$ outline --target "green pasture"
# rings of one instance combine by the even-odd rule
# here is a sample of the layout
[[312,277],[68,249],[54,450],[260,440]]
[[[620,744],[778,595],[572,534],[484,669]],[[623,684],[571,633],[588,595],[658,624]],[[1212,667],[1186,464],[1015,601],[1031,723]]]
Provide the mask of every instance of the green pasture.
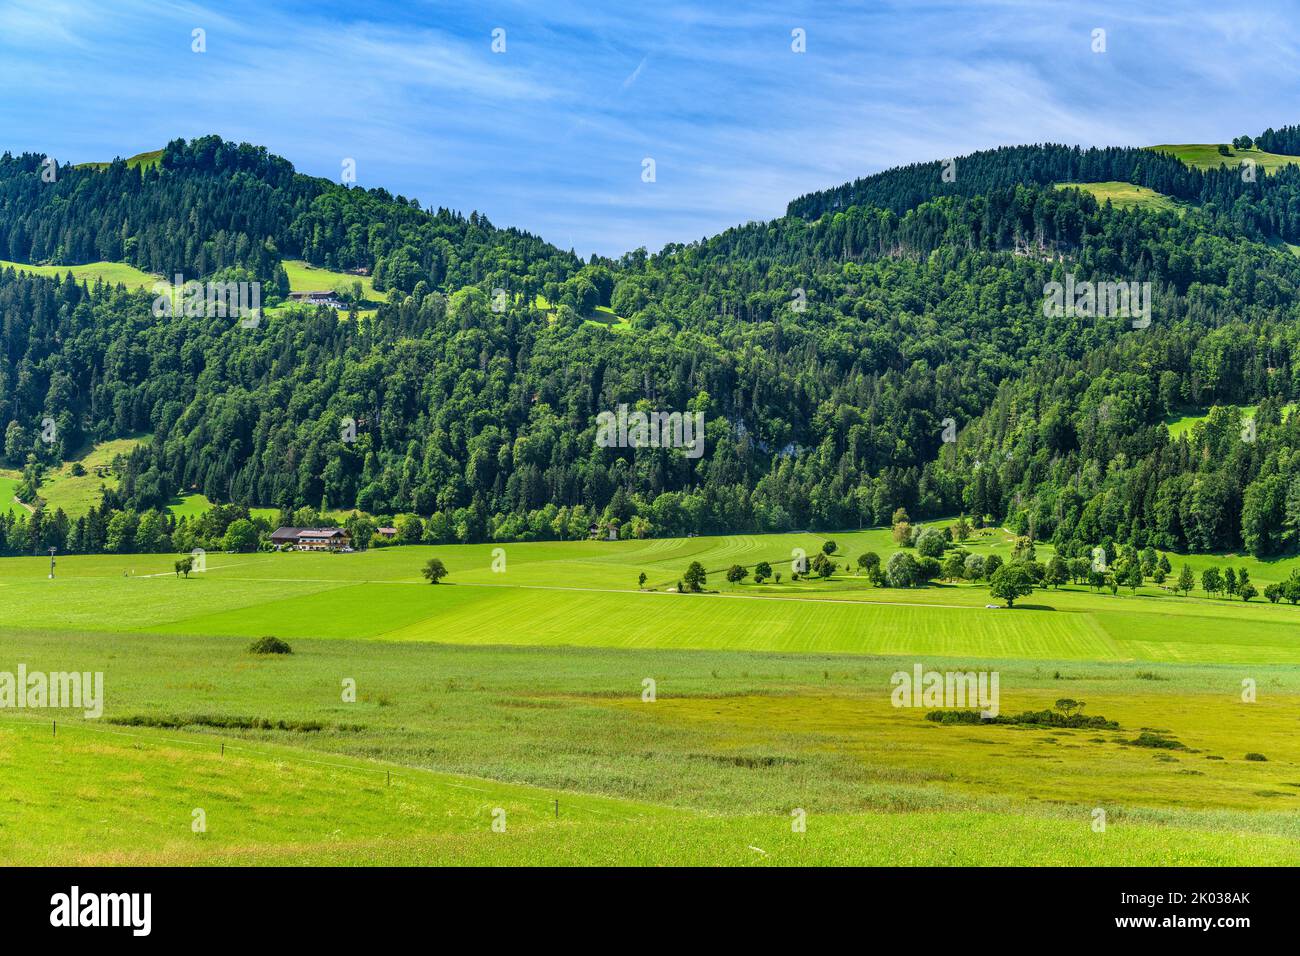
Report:
[[161,280],[159,276],[148,274],[126,263],[104,261],[79,265],[33,265],[4,260],[0,260],[0,270],[12,268],[19,272],[48,277],[62,277],[71,273],[77,281],[92,284],[99,280],[112,285],[122,284],[130,288],[150,289]]
[[1111,203],[1115,208],[1124,209],[1135,207],[1181,212],[1186,208],[1184,204],[1168,196],[1145,187],[1124,182],[1110,181],[1108,182],[1084,183],[1069,182],[1057,184],[1058,189],[1072,188],[1087,192],[1094,196],[1100,204]]
[[[163,150],[154,150],[140,153],[128,158],[125,163],[131,168],[142,168],[146,169],[158,166],[163,155]],[[78,168],[90,168],[102,170],[108,168],[109,162],[98,161],[77,164]]]
[[[841,565],[869,549],[886,558],[895,549],[889,531],[383,548],[355,553],[206,554],[206,571],[178,578],[173,555],[61,556],[54,581],[43,557],[0,560],[0,670],[103,672],[103,717],[89,720],[82,711],[0,710],[0,863],[151,864],[1058,865],[1295,865],[1300,862],[1300,607],[1174,595],[1153,585],[1113,595],[1076,587],[1036,591],[1011,610],[994,607],[982,583],[877,589],[852,571],[791,583],[790,560],[834,540]],[[1118,726],[1092,730],[1023,725],[944,725],[925,719],[926,707],[893,707],[890,675],[913,668],[998,672],[1001,715],[1052,709],[1066,697]],[[1298,561],[1169,555],[1173,564],[1246,566],[1257,584],[1285,578]],[[784,573],[780,583],[728,585],[724,569],[765,560]],[[1003,529],[984,529],[966,544],[973,552],[1009,556],[1015,538]],[[710,572],[707,594],[675,594],[678,577],[696,559]],[[254,656],[247,645],[268,634],[290,642],[292,655]],[[450,568],[446,582],[429,586],[419,569],[433,555]],[[205,810],[207,832],[191,831],[193,809]],[[506,832],[491,829],[495,808],[506,811]],[[806,833],[791,830],[794,810],[806,813]],[[1092,830],[1095,810],[1106,812],[1106,832]]]
[[[1114,595],[1077,586],[1038,590],[1011,609],[995,606],[984,583],[941,584],[915,589],[878,588],[843,568],[829,579],[790,580],[790,561],[797,548],[814,555],[826,538],[809,533],[672,539],[394,547],[355,553],[208,554],[204,572],[178,579],[173,555],[67,556],[52,582],[40,557],[0,561],[0,625],[202,635],[358,638],[386,641],[864,654],[918,653],[1035,659],[1300,663],[1300,607],[1208,597],[1198,590],[1188,598],[1153,584]],[[1198,573],[1213,563],[1247,569],[1257,587],[1287,578],[1298,559],[1263,562],[1245,556],[1169,556],[1176,571],[1185,561]],[[870,548],[886,559],[894,549],[886,529],[834,535],[841,563]],[[751,567],[762,559],[785,571],[782,583],[728,585],[722,573],[734,562]],[[709,594],[674,593],[682,571],[696,559],[710,572]],[[972,552],[1011,554],[1011,535],[992,530],[968,543]],[[420,569],[437,555],[451,572],[444,583],[430,587]],[[1050,558],[1051,547],[1039,545],[1039,560]],[[647,574],[646,590],[637,587],[640,573]]]
[[0,512],[18,513],[25,512],[23,504],[16,499],[15,492],[21,481],[21,476],[18,472],[6,471],[0,471]]
[[[1184,434],[1189,434],[1197,424],[1205,421],[1209,417],[1210,409],[1190,411],[1186,414],[1172,416],[1165,421],[1171,438],[1176,438]],[[1239,406],[1241,414],[1244,419],[1254,418],[1259,406]],[[1284,422],[1296,408],[1296,403],[1291,403],[1282,407],[1282,417]],[[1230,408],[1236,406],[1224,406]]]
[[[46,473],[39,489],[39,495],[44,500],[46,509],[51,513],[60,508],[71,517],[83,515],[93,506],[99,506],[102,487],[117,488],[118,477],[110,471],[101,476],[96,474],[96,468],[108,468],[119,455],[125,458],[137,447],[147,440],[147,436],[135,436],[98,443]],[[73,464],[80,464],[85,473],[79,476],[72,474]]]
[[[0,861],[8,863],[637,863],[1104,864],[1169,862],[1293,865],[1300,860],[1300,745],[1294,732],[1300,668],[1168,665],[1140,669],[1126,663],[991,661],[978,665],[1001,673],[1001,713],[1048,707],[1067,695],[1120,726],[1104,731],[937,725],[921,709],[890,706],[890,674],[918,662],[936,670],[974,668],[971,660],[569,648],[485,647],[300,639],[288,657],[255,658],[240,639],[4,629],[2,668],[103,671],[105,715],[97,721],[69,712],[0,712],[0,799],[11,807],[0,824]],[[1153,750],[1128,743],[1146,730],[1175,741],[1179,749]],[[286,722],[283,730],[240,729],[229,724],[257,717]],[[1241,702],[1242,677],[1257,681],[1257,702]],[[206,811],[207,833],[190,831],[193,808]],[[790,832],[795,807],[807,814],[807,833]],[[506,809],[506,833],[490,829],[494,808]],[[1090,828],[1096,807],[1108,813],[1104,835]],[[654,701],[642,699],[646,677],[657,682]],[[354,680],[354,701],[340,692]]]
[[337,271],[313,265],[303,260],[283,260],[282,264],[289,280],[291,291],[297,292],[318,291],[331,291],[338,283],[346,283],[350,288],[354,282],[360,282],[365,300],[377,301],[386,299],[387,294],[375,291],[372,277]]
[[1236,170],[1245,159],[1252,159],[1258,168],[1269,174],[1286,165],[1300,163],[1300,157],[1266,152],[1258,149],[1239,149],[1228,144],[1231,156],[1224,156],[1219,153],[1217,144],[1168,144],[1147,147],[1152,150],[1173,155],[1188,166],[1205,170],[1214,169],[1224,165]]

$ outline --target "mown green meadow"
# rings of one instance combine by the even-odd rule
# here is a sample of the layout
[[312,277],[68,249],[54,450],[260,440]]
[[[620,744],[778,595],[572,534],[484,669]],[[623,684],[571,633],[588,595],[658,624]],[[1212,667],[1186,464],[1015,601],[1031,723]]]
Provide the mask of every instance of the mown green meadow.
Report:
[[[1300,858],[1300,608],[1175,595],[1152,586],[1112,596],[1074,587],[1037,591],[1014,609],[992,609],[986,588],[967,584],[908,590],[872,587],[852,572],[817,581],[727,585],[719,572],[732,563],[789,562],[796,547],[815,554],[824,536],[792,534],[658,540],[384,548],[355,554],[207,554],[207,571],[177,578],[172,555],[63,556],[53,582],[43,557],[0,560],[0,670],[102,671],[105,682],[104,716],[0,709],[0,858],[3,862],[605,864],[1296,864]],[[919,663],[929,670],[998,671],[1003,715],[1048,709],[1067,697],[1119,726],[1102,730],[1020,725],[943,725],[925,719],[926,708],[894,708],[889,676]],[[864,550],[893,551],[887,529],[833,535],[840,562]],[[691,559],[711,570],[708,595],[669,592]],[[1230,560],[1260,582],[1285,578],[1294,562]],[[246,648],[264,634],[290,641],[294,654],[261,657]],[[1011,536],[998,530],[978,538],[971,550],[1008,554]],[[445,584],[427,585],[418,571],[435,554],[451,570]],[[190,831],[193,808],[206,810],[207,832]],[[495,807],[509,818],[505,833],[491,829]],[[794,810],[806,813],[806,833],[791,830]],[[1106,832],[1093,831],[1095,810],[1106,812]],[[1242,700],[1243,681],[1253,682],[1258,699]],[[1197,567],[1227,558],[1186,558]]]
[[[826,539],[809,533],[607,542],[597,541],[385,548],[354,554],[209,554],[205,573],[177,578],[171,555],[71,556],[60,559],[57,579],[46,580],[48,561],[38,557],[0,561],[0,626],[111,630],[198,635],[358,638],[485,645],[507,644],[825,653],[920,653],[1055,660],[1126,660],[1300,664],[1300,609],[1285,604],[1178,595],[1152,584],[1113,595],[1077,585],[1038,591],[1012,609],[997,607],[981,583],[911,589],[873,588],[864,576],[842,570],[828,579],[789,580],[794,549],[814,555]],[[1187,562],[1196,574],[1215,563],[1247,569],[1257,586],[1286,579],[1297,560],[1262,562],[1249,557],[1172,556],[1176,568]],[[866,549],[886,556],[895,549],[886,530],[835,535],[841,565]],[[782,583],[728,585],[721,573],[734,562],[751,566],[763,559],[786,571]],[[674,593],[685,565],[697,559],[710,571],[710,594]],[[1009,555],[1012,537],[1000,531],[979,537],[966,546],[977,553]],[[445,583],[430,587],[419,572],[430,556],[440,557],[451,572]],[[1039,546],[1039,559],[1051,556],[1050,546]]]
[[93,263],[73,265],[35,265],[5,260],[0,260],[0,270],[11,268],[19,272],[50,277],[63,277],[70,274],[78,281],[92,284],[100,280],[113,286],[120,284],[132,289],[152,289],[156,282],[163,281],[162,277],[146,273],[127,263],[102,261]]

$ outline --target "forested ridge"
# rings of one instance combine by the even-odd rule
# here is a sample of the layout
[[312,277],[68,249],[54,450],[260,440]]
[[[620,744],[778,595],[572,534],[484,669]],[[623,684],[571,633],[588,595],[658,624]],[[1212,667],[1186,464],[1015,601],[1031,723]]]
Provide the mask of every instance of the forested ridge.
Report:
[[[282,285],[282,259],[301,258],[332,269],[368,269],[388,298],[372,315],[303,307],[270,314],[254,329],[225,318],[151,314],[152,293],[0,272],[0,415],[6,466],[23,469],[39,495],[39,471],[93,441],[143,432],[151,436],[123,465],[120,487],[83,520],[0,517],[6,551],[32,551],[50,541],[77,550],[131,550],[134,535],[106,532],[114,517],[129,530],[148,522],[150,542],[178,529],[162,511],[177,491],[193,489],[234,506],[362,510],[374,515],[417,514],[427,541],[585,537],[592,522],[632,536],[887,524],[899,506],[920,520],[961,512],[1076,548],[1100,542],[1175,550],[1249,549],[1260,556],[1295,550],[1300,532],[1300,418],[1284,412],[1300,395],[1299,259],[1278,240],[1300,238],[1300,167],[1287,167],[1249,184],[1236,172],[1202,173],[1149,150],[1013,147],[956,159],[956,182],[943,183],[941,163],[902,168],[793,202],[785,218],[737,227],[701,242],[587,262],[522,232],[389,195],[304,177],[264,149],[207,138],[169,143],[157,168],[60,168],[56,183],[42,182],[39,155],[0,156],[0,249],[19,262],[128,261],[147,271],[198,279],[240,273]],[[623,403],[649,410],[704,412],[707,451],[697,460],[671,448],[603,448],[595,442],[596,416]],[[1151,282],[1154,309],[1148,328],[1120,316],[1044,315],[1044,286],[1069,274],[1080,280]],[[1115,209],[1058,182],[1132,180],[1185,201],[1185,210]],[[1225,405],[1183,436],[1170,438],[1166,417]],[[617,329],[588,321],[601,305],[628,321]],[[54,442],[40,435],[45,418],[58,423]],[[356,422],[355,442],[340,431],[343,419]],[[1286,145],[1293,127],[1264,135]],[[1260,405],[1249,422],[1233,406]]]

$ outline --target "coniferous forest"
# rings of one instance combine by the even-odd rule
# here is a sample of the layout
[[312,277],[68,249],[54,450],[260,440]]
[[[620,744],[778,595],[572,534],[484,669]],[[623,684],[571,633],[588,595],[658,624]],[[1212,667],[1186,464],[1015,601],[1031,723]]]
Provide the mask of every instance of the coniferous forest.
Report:
[[[252,506],[419,516],[421,540],[470,542],[586,537],[592,523],[626,536],[848,528],[887,523],[899,507],[918,520],[966,513],[1078,554],[1095,543],[1179,551],[1246,550],[1267,557],[1300,547],[1300,419],[1287,408],[1300,397],[1300,257],[1300,165],[1248,178],[1229,168],[1204,173],[1151,150],[1017,146],[955,158],[950,181],[943,161],[895,169],[792,202],[784,218],[737,227],[699,242],[584,261],[534,235],[389,194],[306,177],[262,148],[209,138],[169,143],[157,165],[64,166],[47,182],[39,153],[0,155],[0,255],[19,264],[127,263],[165,278],[252,280],[283,299],[286,259],[368,274],[387,300],[364,312],[303,305],[275,310],[251,329],[227,317],[154,315],[152,291],[0,270],[0,426],[4,464],[32,480],[90,442],[147,434],[122,465],[121,484],[87,515],[0,515],[4,552],[151,550],[164,540],[216,540]],[[600,447],[596,416],[619,406],[705,414],[705,454],[693,459],[680,449]],[[1045,315],[1044,287],[1065,278],[1151,283],[1152,321],[1140,329],[1123,316]],[[1140,184],[1177,201],[1177,208],[1116,208],[1061,183],[1107,181]],[[182,530],[165,506],[182,489],[227,506]],[[1300,154],[1300,128],[1285,127],[1255,140],[1262,149]],[[1202,423],[1172,438],[1166,420],[1210,409]]]

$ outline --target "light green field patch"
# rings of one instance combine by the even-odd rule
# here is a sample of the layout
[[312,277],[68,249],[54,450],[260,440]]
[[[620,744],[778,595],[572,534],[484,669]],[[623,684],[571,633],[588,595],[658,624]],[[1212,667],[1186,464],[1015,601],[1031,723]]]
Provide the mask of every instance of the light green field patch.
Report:
[[[891,707],[889,675],[913,659],[571,649],[497,648],[301,640],[287,658],[257,659],[238,640],[5,631],[3,647],[33,668],[103,670],[106,715],[96,722],[62,710],[57,737],[37,715],[0,715],[0,801],[8,808],[0,828],[0,863],[645,864],[1023,864],[1189,863],[1294,864],[1299,858],[1300,745],[1292,731],[1299,687],[1295,668],[1259,668],[1260,702],[1240,703],[1237,669],[1162,666],[1150,681],[1125,664],[989,662],[1001,674],[1003,712],[1050,706],[1064,695],[1086,700],[1086,711],[1120,721],[1122,730],[1099,732],[935,725],[919,709]],[[1122,743],[1148,728],[1178,740],[1187,750],[1155,751]],[[294,722],[283,730],[231,730],[213,721],[236,715]],[[357,701],[340,701],[340,674],[356,677]],[[807,833],[791,833],[791,807],[807,808]],[[1091,807],[1107,807],[1107,833],[1093,833]],[[656,701],[640,699],[645,674],[659,678]],[[970,661],[925,658],[926,667],[967,669]],[[506,811],[505,833],[490,828],[495,808]],[[193,833],[194,808],[203,808],[206,833]],[[1268,755],[1266,763],[1244,760],[1244,747]],[[175,722],[162,728],[138,725],[151,717]],[[320,729],[290,729],[307,720]]]
[[6,512],[15,514],[26,513],[26,509],[22,503],[16,499],[15,494],[17,488],[22,479],[6,472],[6,474],[0,474],[0,513]]
[[1258,149],[1239,149],[1228,144],[1231,156],[1224,156],[1219,153],[1218,144],[1170,144],[1147,147],[1152,150],[1172,155],[1190,167],[1205,170],[1226,166],[1233,169],[1239,168],[1245,160],[1253,160],[1259,168],[1270,174],[1285,165],[1300,163],[1300,157],[1265,152]]
[[[118,487],[118,477],[108,468],[117,456],[126,457],[146,440],[148,436],[135,436],[98,443],[77,457],[64,462],[47,474],[39,489],[39,495],[45,502],[46,509],[51,512],[61,508],[68,515],[73,518],[86,514],[91,508],[100,505],[102,487],[114,488]],[[79,476],[72,473],[74,464],[80,464],[85,473]],[[97,469],[106,469],[104,474],[96,474]]]
[[1136,207],[1177,212],[1182,213],[1186,208],[1184,204],[1168,196],[1145,187],[1123,182],[1110,181],[1093,183],[1060,183],[1055,186],[1059,189],[1071,188],[1087,192],[1094,196],[1100,205],[1109,202],[1117,209],[1124,209]]
[[80,265],[36,265],[0,260],[0,269],[12,268],[19,272],[46,277],[64,277],[70,272],[77,281],[93,285],[98,279],[111,285],[123,284],[128,288],[152,289],[155,283],[161,281],[161,277],[146,273],[126,263],[98,262]]
[[[1209,416],[1211,410],[1206,410],[1173,417],[1167,418],[1166,423],[1170,436],[1176,438],[1185,433],[1190,433],[1195,425],[1206,420]],[[1253,418],[1258,410],[1258,405],[1252,406],[1223,406],[1228,408],[1239,407],[1243,419]],[[1289,403],[1281,408],[1282,419],[1284,422],[1297,407],[1297,403]]]
[[336,271],[313,265],[303,260],[282,260],[282,265],[289,280],[291,291],[297,292],[320,291],[332,291],[340,282],[350,287],[355,282],[360,282],[364,298],[371,301],[387,300],[387,293],[378,293],[374,288],[372,277]]
[[[164,150],[154,150],[140,153],[128,158],[125,162],[129,168],[139,168],[148,169],[160,165]],[[77,164],[77,168],[91,168],[100,170],[107,169],[110,164],[101,160]]]
[[[0,723],[0,757],[8,768],[0,787],[9,810],[0,832],[0,861],[7,865],[85,865],[230,863],[255,864],[276,853],[337,864],[346,860],[379,862],[368,854],[416,838],[440,837],[473,845],[480,861],[492,861],[493,842],[475,840],[479,834],[499,838],[541,827],[552,831],[555,842],[573,841],[584,829],[614,821],[689,814],[599,797],[550,791],[339,757],[310,757],[290,747],[227,745],[224,755],[212,739],[175,731],[70,724],[54,739],[47,723],[7,719]],[[505,834],[492,831],[494,819],[504,819]],[[201,811],[203,830],[195,833],[196,809]],[[556,820],[555,800],[561,801],[562,817]],[[429,862],[439,859],[435,843]]]
[[167,507],[169,512],[179,518],[183,516],[192,518],[204,513],[213,507],[213,503],[200,492],[184,492],[173,497],[168,503]]

